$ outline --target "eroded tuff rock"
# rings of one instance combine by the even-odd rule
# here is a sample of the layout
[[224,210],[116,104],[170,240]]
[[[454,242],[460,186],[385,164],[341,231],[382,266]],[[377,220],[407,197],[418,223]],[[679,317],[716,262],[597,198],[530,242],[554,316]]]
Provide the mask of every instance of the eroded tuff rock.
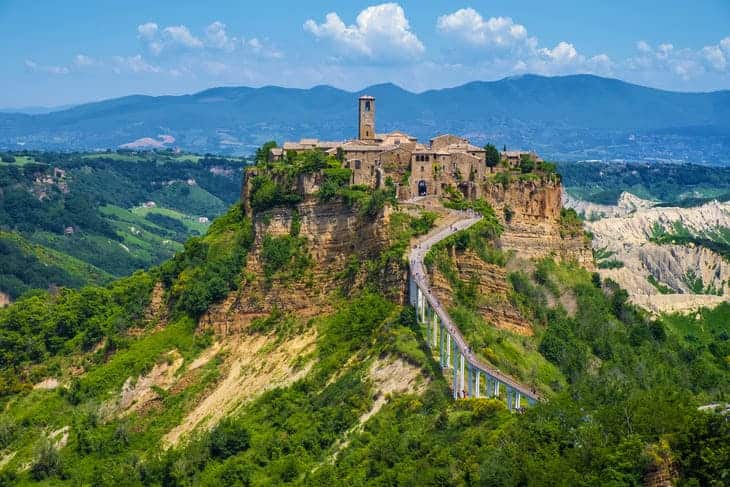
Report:
[[587,220],[596,220],[601,218],[618,217],[626,216],[638,210],[650,208],[656,206],[656,202],[640,198],[630,193],[626,192],[621,193],[616,205],[604,205],[581,200],[574,198],[564,191],[563,194],[563,206],[574,209],[578,213],[584,215]]
[[[730,298],[730,265],[718,254],[706,248],[689,245],[659,245],[649,241],[659,228],[671,234],[679,224],[691,233],[699,235],[713,232],[722,227],[730,227],[730,203],[711,202],[701,206],[692,208],[664,207],[638,208],[629,214],[586,223],[586,227],[594,234],[593,248],[612,255],[608,258],[622,262],[624,266],[618,269],[600,269],[601,275],[615,280],[629,292],[634,302],[654,311],[670,312],[691,310],[701,306],[711,306]],[[649,282],[649,276],[674,293],[663,294]],[[693,294],[702,286],[702,294]],[[721,297],[707,293],[721,293]]]
[[593,260],[590,246],[582,236],[561,238],[560,227],[560,219],[562,204],[562,186],[559,182],[543,179],[536,181],[514,181],[506,188],[500,184],[486,184],[484,193],[485,199],[492,205],[505,228],[500,240],[502,248],[507,251],[512,250],[524,258],[541,258],[552,254],[562,260],[575,260],[586,268],[593,269]]
[[669,232],[673,231],[673,226],[678,223],[695,234],[700,234],[713,231],[719,227],[730,227],[730,202],[724,203],[714,201],[701,206],[689,208],[671,207],[656,207],[637,211],[624,217],[609,218],[587,223],[588,228],[594,233],[594,248],[608,248],[613,249],[628,244],[640,244],[646,242],[653,234],[653,230],[656,225]]
[[[478,285],[477,290],[478,299],[477,306],[479,314],[488,322],[499,328],[525,335],[533,334],[531,326],[511,303],[508,298],[510,288],[507,282],[505,269],[496,265],[487,263],[480,259],[478,255],[472,251],[459,252],[452,249],[451,259],[462,281],[469,282],[476,276]],[[453,305],[454,290],[445,276],[434,267],[430,276],[431,288],[442,304],[448,309]]]
[[[389,224],[391,210],[387,206],[374,220],[361,216],[357,210],[341,202],[322,203],[311,197],[294,208],[279,207],[254,216],[255,243],[248,256],[244,273],[248,277],[240,290],[232,293],[221,303],[212,307],[201,319],[201,324],[224,334],[235,332],[246,326],[255,318],[268,315],[275,309],[287,312],[294,312],[303,322],[315,316],[329,312],[329,294],[343,284],[342,274],[353,255],[361,262],[377,257],[390,245]],[[274,237],[290,234],[295,213],[299,215],[300,227],[299,236],[306,238],[306,249],[313,263],[302,278],[284,282],[277,281],[267,282],[264,276],[264,264],[262,254],[263,241],[266,235]],[[400,303],[405,302],[407,289],[407,268],[394,263],[382,271],[382,275],[377,281],[384,293]],[[362,273],[358,273],[352,285],[362,284]]]
[[[294,313],[303,321],[328,312],[328,297],[336,288],[346,285],[357,286],[362,284],[365,272],[359,272],[350,283],[343,283],[343,273],[353,259],[361,263],[378,257],[391,243],[389,232],[390,216],[393,210],[387,207],[374,220],[361,216],[357,210],[341,202],[322,203],[312,196],[321,182],[316,175],[301,175],[292,185],[301,194],[310,195],[293,208],[282,207],[255,214],[246,197],[250,192],[250,176],[244,185],[242,194],[246,213],[253,216],[255,237],[253,248],[248,257],[244,273],[248,277],[239,290],[230,294],[225,301],[212,307],[201,319],[201,324],[224,334],[235,332],[248,325],[253,319],[270,314],[274,309]],[[575,260],[592,269],[593,263],[589,245],[582,236],[562,238],[560,230],[561,184],[546,177],[535,181],[514,181],[506,188],[498,184],[486,184],[484,188],[485,199],[492,205],[506,228],[498,244],[505,250],[514,251],[522,258],[540,258],[550,255],[566,260]],[[460,270],[466,275],[477,274],[480,279],[480,292],[485,298],[484,317],[495,325],[522,333],[530,333],[528,324],[507,301],[508,286],[504,269],[483,263],[476,255],[465,254],[455,257]],[[301,222],[299,235],[306,238],[306,246],[312,265],[304,278],[283,282],[267,282],[263,276],[264,264],[261,251],[265,236],[278,236],[290,234],[295,217]],[[396,302],[406,303],[407,283],[407,269],[398,262],[390,262],[374,280],[382,291]]]

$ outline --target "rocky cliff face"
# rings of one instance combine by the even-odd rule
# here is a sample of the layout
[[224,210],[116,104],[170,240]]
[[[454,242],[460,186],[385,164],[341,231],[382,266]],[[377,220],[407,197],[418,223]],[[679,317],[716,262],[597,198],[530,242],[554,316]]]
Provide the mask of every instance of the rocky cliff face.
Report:
[[[320,314],[328,312],[327,296],[344,284],[357,286],[362,284],[364,273],[361,269],[346,277],[343,275],[354,256],[360,264],[377,256],[391,244],[388,232],[391,211],[388,206],[373,220],[360,215],[357,210],[344,203],[338,202],[321,203],[314,198],[309,198],[303,202],[291,208],[281,207],[253,215],[255,240],[244,270],[245,281],[239,290],[233,293],[222,303],[215,306],[201,319],[201,323],[223,334],[234,332],[242,328],[255,318],[268,315],[274,310],[294,313],[303,321]],[[311,262],[303,278],[284,281],[274,279],[269,282],[264,277],[263,243],[265,238],[289,235],[295,218],[300,226],[298,236],[305,239],[306,250]],[[396,265],[381,271],[382,275],[377,280],[381,288],[397,302],[405,302],[407,289],[406,268]]]
[[[365,272],[350,272],[353,260],[361,263],[377,257],[390,245],[389,224],[392,209],[386,207],[377,218],[369,221],[348,205],[338,202],[323,203],[311,196],[292,208],[279,207],[262,213],[254,213],[246,196],[250,192],[251,172],[242,191],[245,211],[254,219],[255,242],[245,267],[246,282],[222,303],[213,307],[201,320],[202,324],[224,334],[239,331],[255,318],[269,315],[274,310],[294,313],[304,321],[315,315],[327,312],[328,295],[343,285],[357,286],[362,284]],[[583,236],[561,238],[560,223],[562,186],[557,182],[545,178],[535,181],[515,181],[506,188],[498,184],[485,185],[485,198],[494,208],[505,228],[499,244],[504,250],[513,251],[521,258],[530,259],[553,255],[566,260],[576,260],[585,266],[593,267],[590,249]],[[467,252],[452,255],[462,279],[471,279],[472,274],[479,277],[479,294],[484,297],[480,305],[483,317],[496,326],[524,334],[532,333],[529,325],[508,301],[509,286],[504,268],[484,263],[476,254]],[[264,238],[290,235],[295,218],[300,223],[299,235],[306,240],[306,250],[312,263],[304,278],[285,282],[269,282],[264,279],[264,259],[262,251]],[[407,269],[396,263],[389,263],[375,280],[380,288],[397,302],[406,302]],[[302,175],[295,181],[280,181],[302,194],[314,194],[319,184],[318,175]],[[443,276],[434,275],[434,283],[445,303],[450,303],[452,291]]]
[[[600,270],[603,277],[609,277],[620,283],[630,294],[633,301],[651,310],[668,312],[682,311],[716,304],[730,297],[730,264],[718,254],[706,248],[689,245],[659,245],[649,241],[657,230],[673,233],[678,226],[694,235],[711,234],[719,228],[730,228],[730,203],[713,202],[693,208],[635,206],[629,213],[616,207],[615,216],[586,223],[586,227],[594,234],[593,248],[623,264],[622,268]],[[664,294],[648,280],[654,279],[664,290]],[[632,200],[622,195],[622,200]]]
[[656,206],[656,202],[640,198],[630,193],[626,192],[621,193],[616,205],[606,205],[580,200],[571,196],[567,192],[563,192],[563,204],[565,207],[572,208],[578,213],[584,216],[588,220],[594,220],[611,217],[619,217],[626,216],[638,210],[650,208]]
[[500,184],[488,183],[484,189],[484,196],[487,202],[491,204],[504,225],[505,230],[500,240],[503,250],[513,250],[520,256],[526,258],[541,258],[551,254],[563,260],[575,260],[589,269],[593,269],[593,260],[590,246],[582,236],[569,236],[561,237],[560,224],[562,204],[562,184],[544,178],[536,181],[513,181],[506,188]]
[[[462,281],[469,282],[476,276],[477,282],[477,294],[479,298],[477,302],[477,309],[484,320],[496,327],[524,335],[533,335],[532,326],[509,301],[509,293],[511,289],[506,278],[507,273],[505,269],[496,265],[486,263],[475,253],[469,250],[461,252],[452,249],[451,259]],[[434,267],[430,278],[433,291],[441,302],[448,309],[453,303],[454,290],[445,276]]]
[[722,203],[714,201],[701,206],[689,208],[671,207],[657,207],[637,210],[631,214],[620,217],[602,219],[588,224],[588,228],[594,233],[594,247],[618,247],[626,245],[639,244],[646,242],[652,235],[655,227],[660,228],[668,232],[672,232],[674,227],[678,223],[694,234],[701,234],[715,230],[720,227],[730,227],[730,202]]

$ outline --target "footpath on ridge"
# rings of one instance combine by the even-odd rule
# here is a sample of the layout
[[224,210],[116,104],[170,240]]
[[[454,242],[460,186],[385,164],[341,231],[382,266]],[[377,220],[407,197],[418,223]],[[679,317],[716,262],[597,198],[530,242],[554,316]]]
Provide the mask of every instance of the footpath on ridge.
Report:
[[458,327],[452,320],[437,298],[431,291],[429,280],[423,261],[424,257],[434,245],[459,231],[466,229],[480,221],[482,216],[472,211],[463,211],[446,209],[439,205],[421,205],[421,200],[415,199],[405,203],[429,210],[438,210],[447,212],[448,217],[442,217],[442,223],[415,243],[411,248],[409,257],[411,276],[429,304],[440,319],[444,328],[453,339],[459,351],[470,365],[518,392],[532,402],[540,399],[539,395],[534,389],[519,382],[513,378],[479,359],[473,352]]

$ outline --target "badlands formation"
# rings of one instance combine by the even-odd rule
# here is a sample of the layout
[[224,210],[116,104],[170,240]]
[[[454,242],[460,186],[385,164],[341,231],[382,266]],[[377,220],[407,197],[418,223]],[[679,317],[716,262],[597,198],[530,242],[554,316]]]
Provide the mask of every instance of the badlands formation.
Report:
[[[715,234],[719,228],[730,228],[730,203],[710,202],[701,206],[689,208],[669,207],[659,207],[653,202],[641,199],[628,193],[623,193],[616,206],[600,205],[576,200],[566,195],[564,199],[565,204],[586,216],[586,229],[593,233],[593,250],[607,259],[623,262],[623,267],[610,269],[598,269],[602,277],[614,279],[629,292],[634,302],[654,312],[681,312],[694,310],[702,306],[713,306],[730,299],[730,263],[722,258],[719,254],[702,246],[652,243],[651,238],[659,228],[671,234],[678,225],[695,235]],[[690,282],[700,279],[705,290],[712,290],[716,293],[695,294],[690,287]],[[658,286],[650,282],[650,275]],[[657,288],[664,287],[664,294]]]

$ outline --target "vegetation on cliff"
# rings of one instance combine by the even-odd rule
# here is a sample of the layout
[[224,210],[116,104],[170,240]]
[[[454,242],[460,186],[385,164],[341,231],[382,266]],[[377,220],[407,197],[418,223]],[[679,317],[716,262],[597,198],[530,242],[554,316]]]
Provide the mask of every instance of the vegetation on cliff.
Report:
[[263,211],[278,206],[292,206],[302,201],[304,194],[299,185],[301,177],[308,176],[319,182],[317,197],[324,202],[339,198],[359,208],[363,214],[372,217],[387,203],[395,204],[395,188],[391,180],[385,181],[385,188],[375,189],[360,185],[350,185],[351,169],[341,167],[343,163],[335,156],[329,155],[320,150],[313,150],[299,152],[289,151],[283,161],[269,161],[265,158],[257,157],[257,165],[251,170],[250,196],[251,206],[257,211]]
[[[628,303],[625,291],[573,264],[558,264],[549,258],[515,269],[495,245],[501,229],[495,213],[482,202],[476,203],[485,220],[437,245],[429,256],[430,265],[442,267],[451,284],[464,289],[455,295],[452,313],[477,354],[548,393],[548,400],[520,414],[509,413],[500,401],[485,399],[451,401],[448,384],[426,344],[413,310],[387,297],[381,287],[389,266],[402,265],[412,236],[427,232],[434,223],[434,214],[410,215],[403,211],[390,214],[387,245],[370,261],[351,256],[369,277],[349,286],[350,264],[337,279],[343,286],[326,297],[327,308],[307,319],[273,309],[241,331],[263,342],[253,362],[262,372],[274,367],[269,352],[286,337],[309,334],[316,337],[313,348],[291,359],[284,368],[301,379],[249,396],[211,430],[202,429],[166,450],[163,440],[227,373],[225,352],[210,359],[212,336],[197,323],[198,317],[236,289],[242,296],[250,280],[242,271],[254,240],[252,219],[237,205],[163,265],[104,286],[28,296],[0,312],[0,340],[6,353],[0,364],[4,382],[0,420],[0,483],[18,485],[335,485],[640,485],[646,472],[668,458],[686,485],[708,485],[728,479],[730,427],[720,414],[697,411],[700,404],[725,400],[730,392],[729,305],[691,317],[669,316],[653,319]],[[508,298],[533,325],[534,336],[521,336],[489,326],[477,314],[478,299],[448,261],[451,249],[474,252],[486,263],[508,274]],[[296,267],[302,225],[293,219],[290,235],[260,240],[272,277]],[[373,373],[394,360],[416,373],[416,383],[387,393]],[[123,408],[122,399],[147,383],[151,400]],[[168,370],[172,386],[148,384]],[[58,378],[59,386],[32,386],[48,378]],[[306,277],[293,273],[281,289]]]

